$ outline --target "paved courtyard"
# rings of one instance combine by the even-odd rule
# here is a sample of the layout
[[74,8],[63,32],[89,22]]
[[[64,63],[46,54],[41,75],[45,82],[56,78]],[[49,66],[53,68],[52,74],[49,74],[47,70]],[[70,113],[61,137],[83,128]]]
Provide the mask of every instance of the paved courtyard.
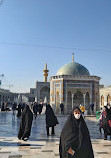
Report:
[[[12,112],[0,112],[0,158],[59,158],[59,149],[58,151],[59,145],[59,138],[61,131],[62,128],[68,116],[58,115],[57,116],[59,123],[60,124],[55,127],[55,131],[56,135],[47,137],[46,133],[45,122],[45,115],[43,114],[38,116],[36,120],[34,118],[33,122],[31,135],[29,140],[27,141],[18,140],[17,136],[20,122],[20,119],[15,116],[17,115],[13,115]],[[97,125],[97,121],[95,117],[86,117],[85,119],[89,129],[91,137],[93,147],[95,156],[95,158],[110,158],[111,156],[111,142],[109,138],[105,142],[102,135],[102,138],[99,137],[99,133]]]

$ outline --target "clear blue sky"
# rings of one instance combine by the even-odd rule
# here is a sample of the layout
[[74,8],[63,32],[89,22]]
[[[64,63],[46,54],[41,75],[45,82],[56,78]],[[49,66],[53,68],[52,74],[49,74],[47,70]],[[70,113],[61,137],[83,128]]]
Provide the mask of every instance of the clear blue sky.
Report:
[[100,84],[111,85],[111,71],[110,67],[111,59],[111,0],[4,0],[3,4],[0,7],[0,74],[6,75],[2,82],[2,87],[7,89],[9,84],[12,84],[11,91],[16,92],[29,92],[29,89],[35,87],[36,80],[43,81],[43,76],[42,71],[46,62],[47,62],[49,71],[49,76],[56,75],[57,70],[63,65],[70,62],[72,57],[72,53],[75,52],[75,61],[85,66],[89,71],[91,75],[99,76],[102,78]]

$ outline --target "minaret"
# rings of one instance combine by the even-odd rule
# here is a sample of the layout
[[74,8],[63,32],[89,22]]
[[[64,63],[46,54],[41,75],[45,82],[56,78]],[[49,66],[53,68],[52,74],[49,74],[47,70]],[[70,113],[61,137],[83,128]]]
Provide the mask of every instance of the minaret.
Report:
[[45,65],[45,69],[43,71],[44,78],[44,82],[47,82],[47,79],[49,70],[47,70],[47,62]]
[[74,62],[74,53],[72,53],[72,62]]

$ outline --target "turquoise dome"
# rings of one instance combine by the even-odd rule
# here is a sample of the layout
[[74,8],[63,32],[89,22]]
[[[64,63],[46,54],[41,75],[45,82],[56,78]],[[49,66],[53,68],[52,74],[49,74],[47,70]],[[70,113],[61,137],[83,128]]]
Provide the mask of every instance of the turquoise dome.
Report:
[[90,74],[88,70],[82,65],[78,63],[74,62],[72,62],[67,64],[66,64],[60,68],[57,72],[57,75],[75,75],[86,76],[90,76]]

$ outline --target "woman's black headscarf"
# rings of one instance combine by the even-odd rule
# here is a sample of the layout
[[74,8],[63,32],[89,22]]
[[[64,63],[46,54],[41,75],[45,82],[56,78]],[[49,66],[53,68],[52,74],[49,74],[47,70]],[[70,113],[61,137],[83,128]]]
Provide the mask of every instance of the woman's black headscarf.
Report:
[[[81,113],[81,109],[80,111],[79,107],[74,107],[73,111],[72,112],[68,118],[62,130],[60,137],[60,144],[59,146],[60,158],[90,158],[94,158],[93,150],[92,147],[89,132],[86,124],[82,116],[82,114],[79,120],[76,119],[73,114],[76,109],[78,109]],[[75,152],[74,156],[71,155],[67,153],[70,147],[75,151]]]

